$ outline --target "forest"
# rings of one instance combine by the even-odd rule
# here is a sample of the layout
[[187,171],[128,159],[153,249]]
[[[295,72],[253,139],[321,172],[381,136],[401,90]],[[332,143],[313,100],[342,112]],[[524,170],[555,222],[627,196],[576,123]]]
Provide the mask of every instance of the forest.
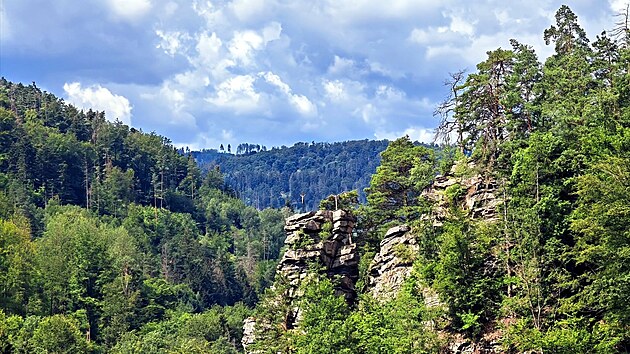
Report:
[[380,163],[380,154],[388,145],[388,141],[377,141],[364,140],[332,143],[297,143],[290,147],[250,149],[253,144],[242,144],[238,146],[236,155],[214,150],[193,151],[192,154],[203,169],[211,169],[218,165],[227,183],[244,202],[257,208],[290,206],[292,209],[304,211],[317,209],[320,201],[330,195],[356,190],[360,202],[366,202],[364,189],[369,185],[370,178]]
[[[321,201],[321,209],[346,209],[358,220],[352,237],[360,254],[355,302],[336,295],[339,279],[327,277],[313,265],[312,272],[300,285],[298,304],[282,301],[289,282],[276,274],[276,265],[286,250],[284,224],[293,211],[289,208],[305,190],[286,188],[292,177],[278,174],[273,195],[291,192],[290,202],[258,201],[254,183],[237,174],[227,184],[222,173],[237,158],[263,170],[265,158],[287,161],[260,148],[214,163],[202,173],[191,153],[175,149],[167,138],[106,121],[102,112],[79,110],[33,85],[0,82],[0,352],[14,353],[242,353],[243,322],[247,317],[269,325],[256,327],[256,342],[246,349],[250,353],[424,353],[457,352],[450,345],[454,339],[490,345],[489,352],[526,353],[630,353],[630,22],[628,10],[619,15],[622,20],[590,41],[571,8],[562,6],[542,36],[555,52],[542,62],[532,47],[513,38],[510,48],[493,50],[470,72],[452,72],[446,81],[450,93],[436,109],[440,150],[419,145],[404,137],[388,143],[359,203],[359,191],[333,190],[334,198]],[[368,284],[369,267],[389,227],[408,224],[418,251],[397,246],[393,253],[413,267],[397,295],[382,300],[370,296]],[[476,216],[466,204],[467,190],[457,182],[446,186],[438,207],[429,192],[443,175],[492,181],[497,214],[491,219]],[[330,177],[344,190],[360,186],[335,180],[345,175],[333,161]],[[297,328],[282,325],[294,305],[301,309]],[[356,147],[358,156],[373,156],[381,142]],[[310,148],[338,148],[343,155],[342,144],[301,144],[306,157]],[[429,289],[443,306],[428,307]],[[296,172],[298,162],[286,171]],[[258,210],[263,204],[277,207]],[[295,247],[314,246],[305,242]]]
[[81,111],[33,85],[15,84],[2,79],[0,83],[0,284],[0,351],[4,353],[37,353],[139,352],[154,353],[161,351],[232,353],[239,351],[242,322],[258,298],[273,280],[275,264],[284,240],[284,219],[290,211],[283,209],[257,209],[243,204],[225,184],[218,169],[202,174],[193,157],[172,146],[167,138],[106,121],[103,112]]
[[[299,285],[303,296],[296,303],[302,310],[297,328],[271,330],[269,323],[284,323],[273,314],[288,311],[296,304],[274,301],[290,283],[277,277],[275,291],[255,309],[259,326],[251,351],[299,353],[511,353],[630,353],[630,24],[627,10],[611,32],[601,32],[592,43],[578,23],[577,15],[565,5],[555,13],[555,23],[542,33],[547,44],[555,47],[554,54],[541,63],[532,47],[512,39],[511,48],[491,50],[474,71],[452,73],[446,83],[451,92],[435,111],[441,122],[436,133],[448,142],[445,154],[438,159],[434,151],[413,144],[406,136],[390,143],[366,191],[368,202],[355,210],[361,257],[357,302],[350,304],[335,294],[336,280],[318,272]],[[398,258],[412,265],[411,273],[395,296],[378,300],[369,294],[367,269],[389,226],[410,225],[417,250],[400,243],[386,259]],[[471,191],[458,182],[470,178],[479,180],[483,188],[492,188],[494,216],[476,218],[475,211],[466,205]],[[440,196],[439,204],[430,198],[437,176],[452,175]],[[434,292],[441,307],[427,304]]]

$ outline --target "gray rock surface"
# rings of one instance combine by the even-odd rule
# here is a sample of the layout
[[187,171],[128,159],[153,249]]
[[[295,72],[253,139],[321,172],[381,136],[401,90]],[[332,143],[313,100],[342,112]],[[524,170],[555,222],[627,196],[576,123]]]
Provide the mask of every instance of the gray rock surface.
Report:
[[[334,281],[336,294],[344,297],[350,304],[356,300],[355,284],[358,278],[359,255],[357,246],[352,240],[352,233],[357,219],[351,214],[343,210],[329,211],[320,209],[320,211],[297,214],[288,218],[284,228],[287,235],[285,242],[287,249],[283,255],[276,269],[276,275],[285,278],[289,284],[287,289],[282,295],[282,299],[269,299],[265,301],[285,301],[289,304],[290,312],[284,317],[289,323],[281,324],[286,328],[295,328],[300,319],[300,309],[295,305],[301,294],[300,284],[307,278],[314,264],[320,268],[322,273]],[[255,340],[255,330],[257,326],[269,324],[260,324],[255,319],[250,317],[244,321],[242,343],[246,353],[255,354],[247,349]]]
[[[423,195],[434,203],[434,214],[422,216],[431,222],[434,227],[439,227],[448,216],[450,203],[454,202],[467,212],[469,217],[474,220],[482,220],[488,222],[495,222],[499,220],[498,206],[503,203],[495,181],[491,178],[485,178],[478,174],[471,173],[474,169],[474,165],[470,164],[465,168],[470,172],[463,176],[456,176],[455,168],[448,174],[436,177],[434,183],[424,191]],[[379,252],[375,256],[370,265],[367,283],[369,293],[378,299],[389,299],[395,296],[411,273],[415,255],[419,250],[419,246],[411,228],[407,224],[389,228],[380,244]],[[448,346],[444,349],[446,353],[462,354],[467,353],[501,353],[501,348],[498,339],[501,335],[500,331],[489,329],[478,342],[473,342],[463,336],[438,329],[446,338],[450,338]],[[421,289],[427,308],[444,307],[436,291],[428,286]],[[449,200],[447,189],[456,190],[459,185],[459,193],[457,198]],[[434,323],[427,323],[427,327],[434,328]]]

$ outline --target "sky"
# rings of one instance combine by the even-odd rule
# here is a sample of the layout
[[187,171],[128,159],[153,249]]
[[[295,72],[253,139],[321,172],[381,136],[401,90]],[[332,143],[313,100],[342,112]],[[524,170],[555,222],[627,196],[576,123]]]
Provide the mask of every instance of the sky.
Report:
[[[489,50],[510,48],[509,40],[514,38],[535,48],[541,60],[552,54],[553,46],[545,46],[542,32],[555,22],[554,15],[563,2],[548,0],[509,1],[505,0],[388,0],[318,1],[284,0],[183,1],[165,0],[0,0],[0,75],[14,82],[32,83],[81,108],[105,111],[109,120],[119,120],[134,127],[166,136],[177,146],[199,149],[246,142],[273,147],[306,141],[327,142],[363,139],[393,139],[407,134],[414,140],[430,142],[439,119],[433,116],[435,107],[448,93],[444,83],[450,73],[463,69],[471,73]],[[627,0],[576,0],[568,3],[591,39],[614,26],[614,14],[626,7]]]

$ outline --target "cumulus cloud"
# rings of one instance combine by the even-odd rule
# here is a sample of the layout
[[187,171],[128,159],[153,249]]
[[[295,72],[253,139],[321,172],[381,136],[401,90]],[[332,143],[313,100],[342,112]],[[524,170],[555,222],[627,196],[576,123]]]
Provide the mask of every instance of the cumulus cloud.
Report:
[[115,15],[120,17],[126,20],[135,20],[143,16],[151,9],[152,5],[150,0],[109,0],[108,3],[112,11]]
[[349,72],[353,70],[356,64],[353,60],[347,58],[343,58],[335,54],[334,61],[328,69],[328,74],[339,75],[344,74]]
[[247,66],[252,64],[254,60],[254,51],[261,50],[268,42],[279,39],[281,31],[281,24],[274,22],[264,28],[263,29],[261,34],[251,30],[241,31],[236,31],[228,46],[229,51],[235,61],[239,62],[243,65]]
[[391,141],[404,136],[408,136],[412,141],[416,141],[429,144],[433,143],[435,138],[435,133],[434,129],[423,128],[421,127],[412,126],[402,131],[393,132],[379,131],[375,132],[374,137],[379,140],[386,139]]
[[70,83],[64,83],[63,88],[68,101],[78,107],[85,109],[91,109],[99,111],[104,111],[107,119],[111,121],[119,120],[123,123],[128,125],[131,124],[132,111],[132,107],[128,99],[123,96],[114,94],[108,89],[99,85],[94,85],[83,88],[79,82],[74,82]]
[[167,54],[171,57],[178,53],[180,48],[182,44],[182,40],[186,39],[187,35],[181,33],[176,31],[172,32],[164,32],[160,30],[156,30],[155,33],[160,39],[160,43],[155,47],[162,49]]
[[334,101],[341,101],[347,98],[347,96],[343,82],[338,80],[330,81],[326,80],[323,85],[327,96],[329,100]]
[[[3,42],[3,66],[10,68],[23,67],[14,74],[26,83],[33,80],[53,91],[64,83],[27,76],[23,73],[43,71],[42,77],[71,77],[75,82],[65,84],[63,93],[85,107],[112,101],[119,111],[108,108],[108,118],[131,119],[131,102],[133,106],[133,121],[137,127],[167,135],[175,142],[199,147],[220,142],[256,141],[268,145],[289,145],[296,141],[361,139],[374,136],[392,138],[407,133],[415,139],[426,141],[437,121],[432,115],[435,105],[448,93],[442,83],[449,73],[466,67],[470,73],[487,52],[498,47],[509,48],[511,38],[533,45],[542,60],[554,50],[543,43],[542,33],[554,20],[554,13],[563,2],[556,0],[531,0],[527,2],[400,0],[359,0],[355,1],[197,0],[188,3],[176,0],[107,0],[96,3],[88,2],[21,0],[0,2],[0,35]],[[622,9],[629,0],[609,0],[603,4],[595,0],[585,0],[572,6],[589,34],[593,36],[614,23],[613,12]],[[83,87],[77,82],[108,82],[107,87],[95,86]],[[33,71],[28,65],[45,61],[46,67]]]
[[315,115],[317,112],[317,108],[306,96],[298,94],[294,94],[291,88],[277,75],[271,72],[265,72],[260,75],[270,84],[276,87],[285,94],[288,99],[290,103],[300,114],[305,115]]
[[256,77],[249,75],[238,75],[222,82],[216,86],[216,94],[207,98],[206,101],[220,108],[231,108],[235,113],[240,114],[250,112],[256,109],[260,100],[260,94],[255,89],[253,85]]

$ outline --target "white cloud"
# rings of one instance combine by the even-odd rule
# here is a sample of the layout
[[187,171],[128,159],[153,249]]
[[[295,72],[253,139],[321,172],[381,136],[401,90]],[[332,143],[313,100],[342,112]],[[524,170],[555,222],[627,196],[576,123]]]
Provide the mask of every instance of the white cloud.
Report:
[[410,33],[408,39],[412,42],[419,44],[451,45],[454,43],[461,43],[474,38],[475,32],[475,25],[477,21],[469,21],[458,15],[452,14],[445,14],[444,17],[450,20],[449,26],[430,26],[426,28],[414,28]]
[[214,32],[210,35],[206,32],[204,32],[199,35],[197,44],[195,48],[197,52],[200,65],[211,66],[215,64],[220,60],[221,56],[222,42],[220,38]]
[[197,70],[195,71],[189,71],[175,75],[173,81],[184,90],[198,90],[202,89],[206,87],[210,84],[210,79],[203,73]]
[[621,13],[621,12],[626,10],[628,7],[630,3],[628,0],[609,0],[609,5],[612,11],[616,13]]
[[[155,130],[173,137],[173,141],[195,141],[202,147],[234,136],[243,141],[266,140],[266,144],[291,144],[295,139],[316,140],[360,139],[378,134],[394,137],[407,133],[422,141],[431,140],[430,128],[438,122],[432,115],[435,104],[448,94],[442,84],[448,73],[465,68],[472,73],[475,64],[484,59],[486,51],[500,47],[509,48],[509,38],[533,45],[542,59],[554,48],[542,44],[542,31],[555,21],[553,16],[561,1],[533,0],[526,3],[486,1],[467,2],[420,0],[359,0],[355,1],[199,0],[187,3],[180,0],[106,0],[102,2],[113,15],[95,18],[88,5],[64,5],[68,1],[50,2],[47,12],[64,17],[48,22],[43,14],[29,22],[65,35],[61,41],[49,41],[45,31],[31,31],[25,38],[19,28],[32,26],[11,10],[19,3],[37,4],[37,0],[1,1],[2,39],[10,26],[12,40],[35,44],[50,43],[49,48],[60,48],[59,43],[76,43],[72,53],[92,42],[105,53],[116,52],[116,58],[104,56],[97,63],[109,68],[84,67],[87,55],[75,66],[84,70],[72,74],[81,82],[96,82],[80,76],[96,72],[101,77],[116,74],[108,83],[107,88],[134,101],[133,122],[148,131]],[[611,28],[600,24],[614,21],[610,8],[618,9],[629,0],[608,0],[600,4],[590,0],[572,6],[590,36],[600,33],[590,29]],[[53,27],[50,22],[66,23],[79,32]],[[121,20],[142,21],[142,26],[126,26]],[[274,133],[261,136],[259,132],[266,128]],[[309,132],[298,136],[293,133],[301,130]],[[121,41],[128,45],[116,50]],[[335,129],[321,129],[326,124]],[[128,35],[126,42],[118,37]]]
[[395,79],[398,79],[404,77],[404,73],[397,70],[392,70],[388,68],[384,65],[380,63],[375,61],[371,61],[367,60],[367,63],[371,72],[380,74],[381,75]]
[[293,94],[293,92],[289,85],[282,81],[282,79],[277,75],[271,72],[266,72],[260,74],[268,83],[276,87],[282,91],[287,97],[290,103],[300,114],[305,115],[315,115],[317,112],[317,108],[306,96],[298,94]]
[[215,8],[213,4],[209,1],[198,1],[196,0],[192,2],[192,7],[196,14],[206,20],[207,28],[214,28],[223,23],[224,21],[224,15],[222,10]]
[[413,126],[408,128],[403,131],[394,132],[390,132],[379,130],[378,129],[374,135],[375,138],[380,140],[382,139],[393,140],[397,139],[406,135],[413,141],[417,141],[428,144],[433,143],[435,135],[434,129],[430,129],[419,127]]
[[282,27],[280,23],[276,22],[272,22],[262,29],[262,33],[265,44],[279,39],[282,31]]
[[291,89],[287,84],[283,82],[279,76],[271,72],[264,72],[266,73],[261,73],[261,76],[269,83],[279,88],[283,93],[288,94],[286,95],[291,94]]
[[228,49],[233,59],[245,66],[251,65],[254,61],[255,50],[256,51],[260,50],[270,42],[280,38],[281,28],[280,23],[274,22],[262,29],[262,35],[252,30],[240,31],[236,31],[228,46]]
[[164,32],[160,30],[156,30],[155,32],[158,37],[160,37],[161,41],[156,47],[157,48],[164,50],[165,53],[172,57],[177,54],[181,46],[181,42],[186,39],[187,35],[176,31],[174,32]]
[[248,20],[258,16],[262,13],[271,6],[266,1],[262,0],[235,0],[230,3],[230,7],[233,12],[238,19],[242,21],[248,21]]
[[106,118],[111,121],[118,119],[125,124],[131,125],[131,113],[132,107],[128,99],[123,96],[114,94],[106,88],[99,85],[94,85],[84,88],[82,88],[80,83],[76,82],[65,83],[63,87],[69,102],[83,109],[91,109],[99,111],[105,111]]
[[372,103],[368,103],[363,106],[364,107],[358,108],[352,114],[360,116],[364,123],[373,123],[375,118],[378,116],[378,112],[374,105]]
[[404,92],[393,87],[385,85],[379,85],[376,90],[375,94],[377,98],[386,100],[391,101],[398,101],[403,100],[406,96]]
[[245,31],[241,32],[236,32],[228,47],[230,53],[235,60],[246,66],[251,64],[253,60],[253,52],[256,50],[261,48],[263,43],[263,38],[254,31]]
[[108,3],[110,7],[114,14],[124,19],[133,21],[138,19],[143,16],[151,9],[152,5],[150,0],[109,0]]
[[356,64],[353,60],[345,58],[340,57],[335,54],[333,64],[328,68],[328,74],[334,74],[338,75],[345,74],[353,70]]
[[457,15],[450,15],[451,22],[449,28],[451,32],[468,36],[473,36],[475,32],[475,22],[470,22],[463,18]]
[[258,92],[256,92],[253,86],[255,79],[252,75],[239,75],[234,77],[230,78],[216,86],[216,93],[214,96],[206,98],[207,102],[211,103],[221,108],[228,108],[232,110],[237,114],[247,113],[255,110],[258,106],[261,96]]
[[300,114],[307,116],[312,116],[317,114],[317,108],[306,96],[297,94],[298,95],[290,95],[289,99],[292,105],[297,109]]
[[327,96],[332,102],[345,100],[348,96],[345,90],[343,82],[338,80],[330,81],[325,80],[323,85]]

